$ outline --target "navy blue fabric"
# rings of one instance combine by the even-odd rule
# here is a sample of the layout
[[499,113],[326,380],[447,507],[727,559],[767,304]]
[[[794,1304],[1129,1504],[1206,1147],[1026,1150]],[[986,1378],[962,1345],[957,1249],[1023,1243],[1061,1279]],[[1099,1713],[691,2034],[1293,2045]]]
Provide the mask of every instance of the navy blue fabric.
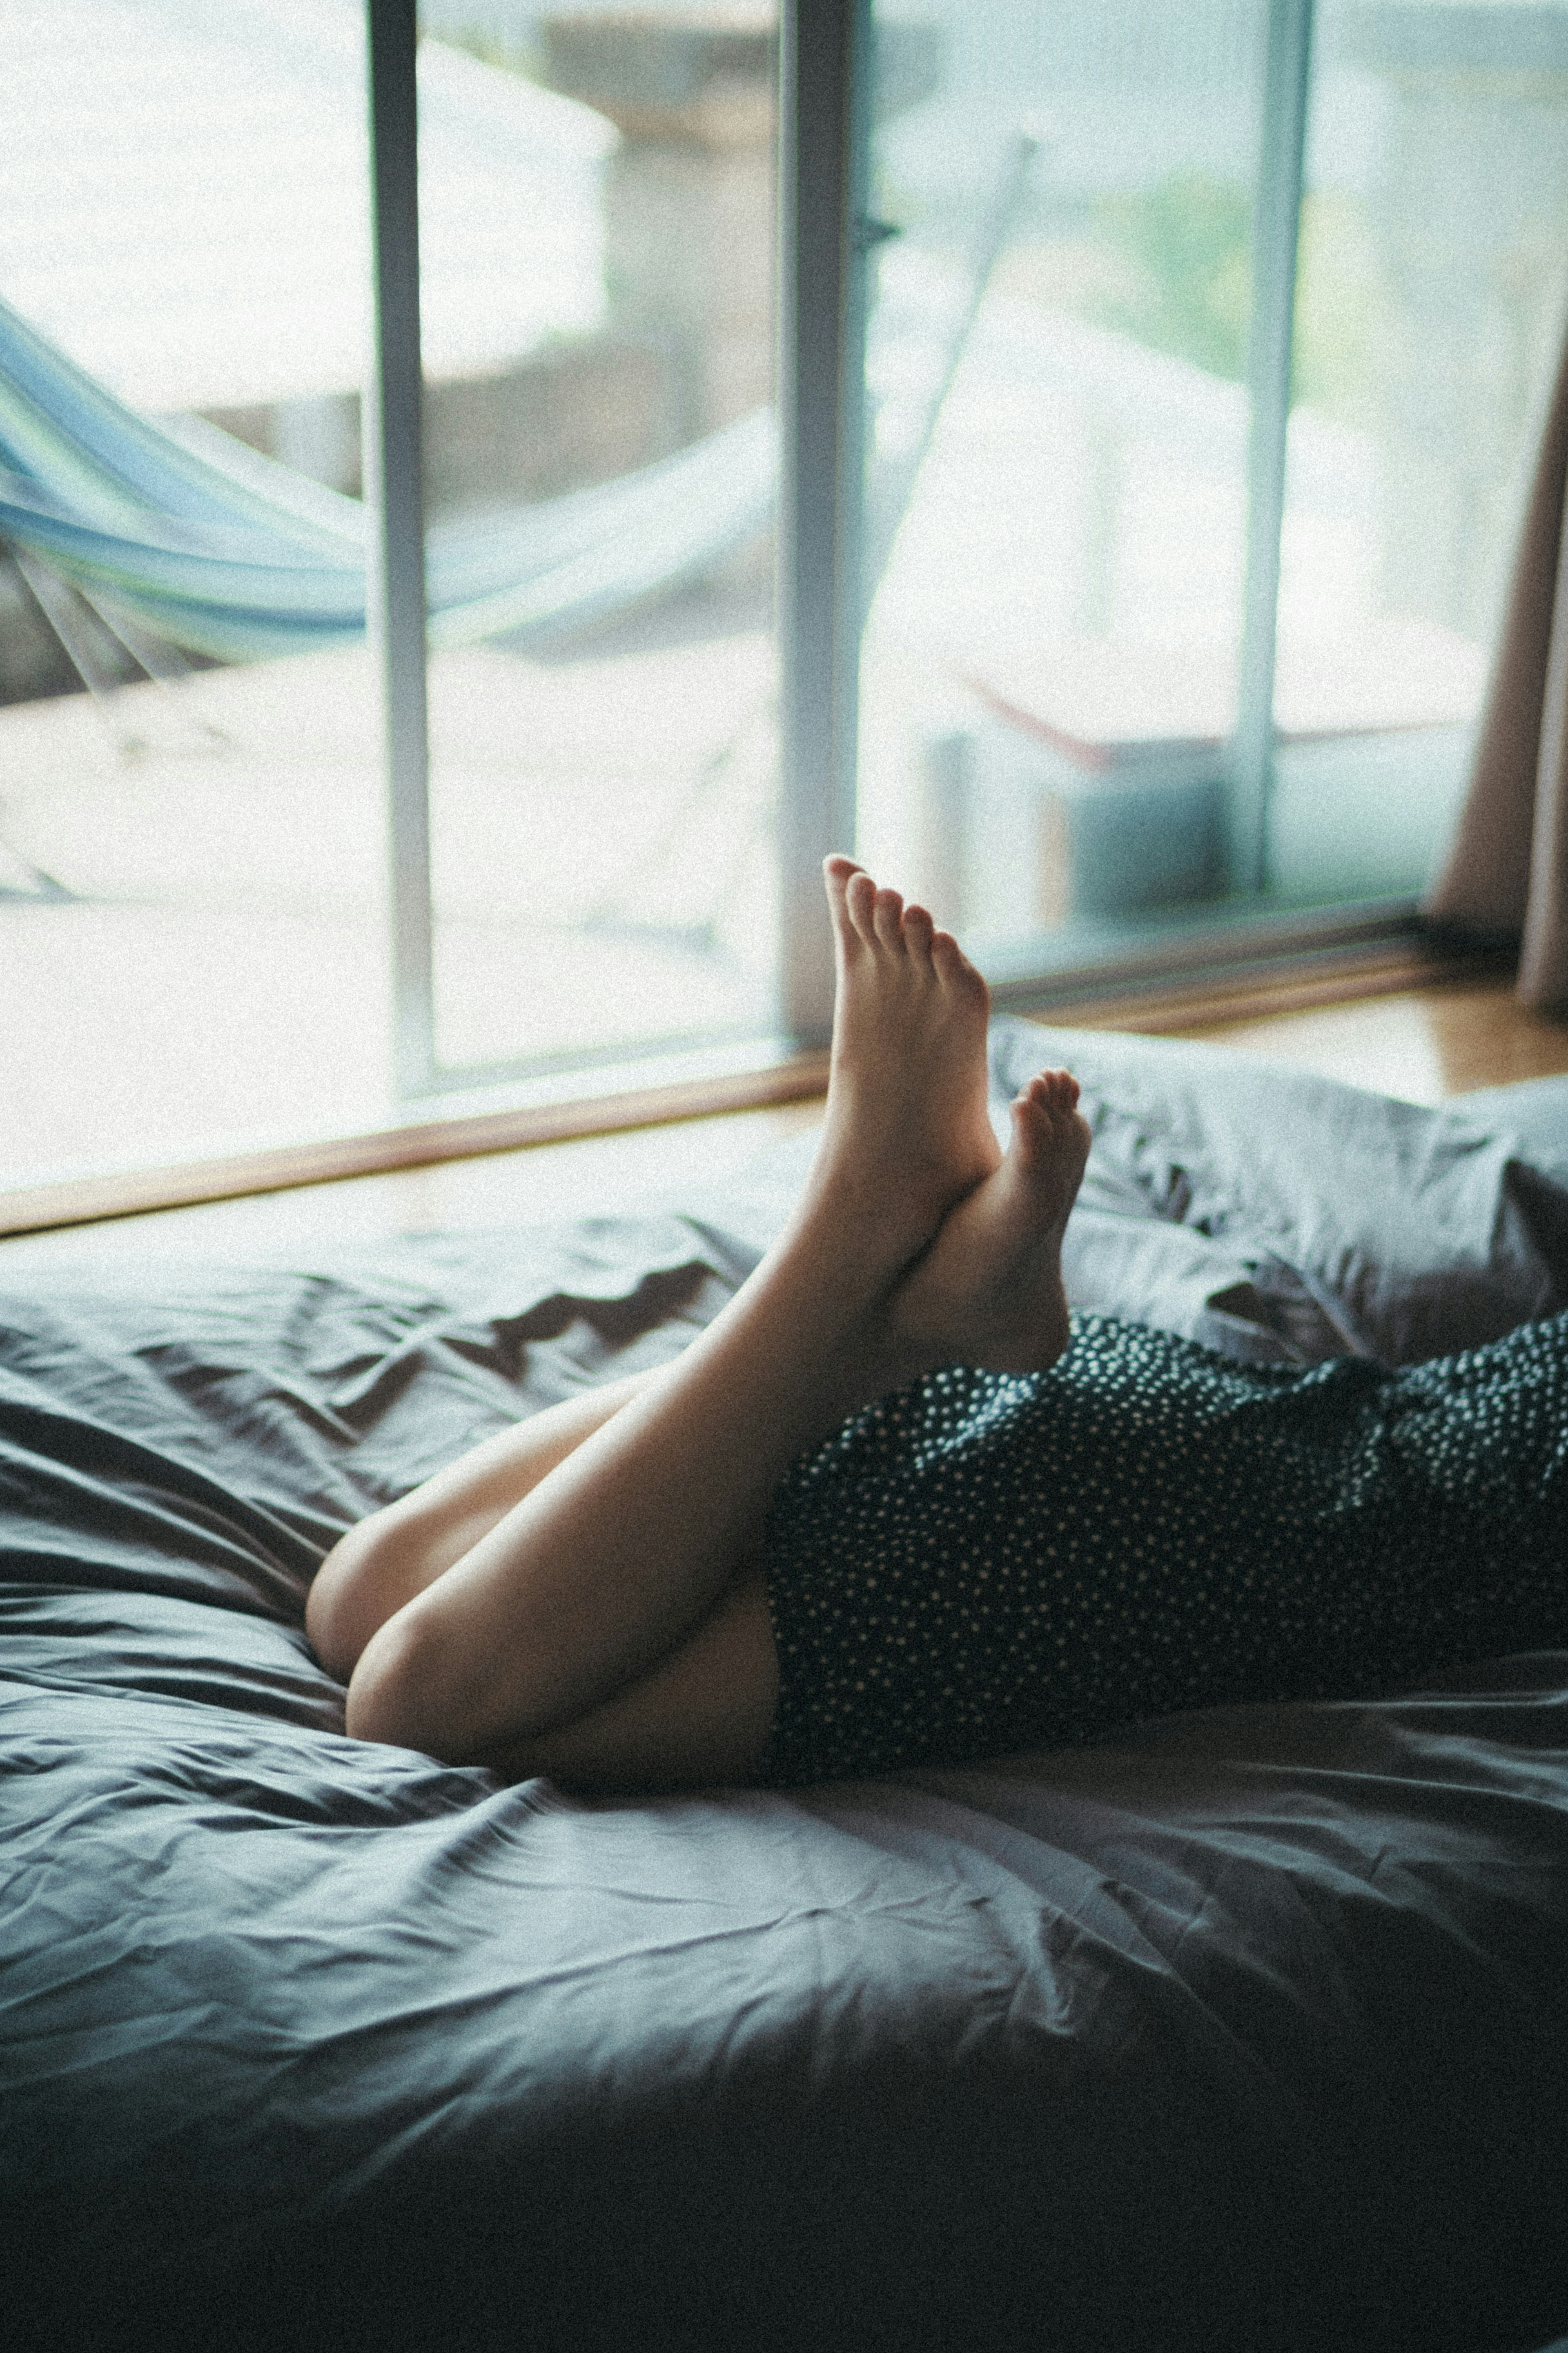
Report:
[[1216,1711],[1156,1722],[1107,1747],[803,1790],[596,1804],[343,1737],[340,1695],[300,1630],[309,1576],[338,1530],[511,1415],[681,1345],[746,1271],[753,1240],[674,1217],[417,1244],[311,1271],[141,1269],[127,1281],[39,1276],[0,1297],[0,2221],[5,2331],[20,2348],[831,2348],[1142,2353],[1472,2353],[1539,2342],[1568,2318],[1568,1654],[1492,1660],[1403,1698]]
[[1217,1704],[1373,1694],[1495,1649],[1568,1646],[1568,1315],[1531,1324],[1480,1349],[1396,1371],[1350,1356],[1303,1372],[1241,1365],[1155,1328],[1074,1314],[1067,1352],[1047,1371],[1012,1377],[950,1366],[870,1406],[792,1469],[769,1512],[763,1561],[779,1667],[779,1702],[762,1778],[781,1786],[1098,1741],[1138,1718]]

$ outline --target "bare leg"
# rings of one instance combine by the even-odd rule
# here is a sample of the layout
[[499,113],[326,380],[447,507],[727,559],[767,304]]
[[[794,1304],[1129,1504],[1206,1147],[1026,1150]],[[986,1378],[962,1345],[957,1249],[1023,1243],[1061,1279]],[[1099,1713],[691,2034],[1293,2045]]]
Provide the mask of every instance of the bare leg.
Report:
[[366,1643],[387,1619],[453,1566],[552,1469],[657,1376],[650,1372],[607,1383],[543,1410],[483,1441],[403,1497],[355,1525],[327,1555],[312,1584],[305,1613],[306,1631],[320,1660],[331,1673],[346,1683]]
[[[542,1773],[583,1789],[665,1788],[707,1785],[739,1775],[752,1762],[772,1715],[771,1622],[759,1564],[742,1567],[707,1618],[642,1679],[541,1741],[488,1751],[479,1760],[512,1779]],[[394,1504],[357,1523],[328,1555],[310,1587],[305,1629],[328,1671],[346,1683],[370,1637],[404,1605],[446,1573],[560,1461],[660,1375],[657,1368],[606,1384],[559,1403],[480,1443]]]
[[501,1743],[480,1760],[509,1780],[543,1774],[575,1790],[615,1791],[684,1788],[746,1779],[753,1774],[772,1724],[777,1697],[777,1664],[761,1558],[731,1579],[707,1619],[642,1677],[568,1724],[514,1746]]
[[[950,1211],[930,1247],[892,1295],[889,1315],[923,1366],[959,1362],[1015,1373],[1044,1368],[1059,1356],[1068,1335],[1060,1268],[1060,1240],[1083,1170],[1089,1132],[1076,1113],[1077,1086],[1066,1072],[1047,1072],[1023,1090],[1014,1108],[1014,1137],[1002,1165]],[[644,1678],[514,1757],[500,1752],[487,1760],[509,1774],[540,1770],[569,1785],[598,1789],[701,1785],[745,1772],[765,1725],[753,1697],[765,1680],[771,1692],[772,1637],[761,1560],[742,1566],[708,1618]]]
[[[961,1362],[1006,1371],[1033,1371],[1053,1361],[1066,1342],[1067,1313],[1060,1275],[1060,1241],[1088,1148],[1088,1127],[1075,1113],[1077,1085],[1065,1072],[1047,1073],[1033,1081],[1016,1101],[1012,1148],[987,1177],[958,1202],[890,1301],[891,1324],[909,1345],[911,1371],[928,1363]],[[553,1468],[660,1375],[657,1370],[605,1384],[542,1411],[483,1442],[394,1504],[354,1525],[328,1556],[312,1585],[306,1613],[306,1630],[323,1665],[346,1682],[371,1636],[398,1609],[458,1562]],[[905,924],[919,923],[920,910],[906,910]]]
[[[843,859],[827,869],[840,974],[827,1120],[812,1176],[791,1227],[731,1303],[679,1361],[581,1442],[458,1560],[392,1614],[365,1644],[350,1682],[349,1729],[456,1757],[541,1756],[547,1741],[645,1679],[711,1618],[752,1544],[771,1494],[792,1460],[857,1406],[911,1376],[923,1361],[889,1314],[890,1296],[953,1206],[990,1175],[1000,1158],[985,1113],[984,1045],[988,994],[952,941]],[[760,1755],[777,1676],[769,1644],[752,1644],[746,1745]]]

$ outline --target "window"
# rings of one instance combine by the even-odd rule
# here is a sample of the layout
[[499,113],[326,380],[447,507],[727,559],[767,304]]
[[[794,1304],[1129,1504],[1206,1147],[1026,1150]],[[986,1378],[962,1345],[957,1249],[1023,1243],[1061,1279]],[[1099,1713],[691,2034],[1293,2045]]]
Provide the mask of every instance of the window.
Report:
[[[1568,10],[1459,0],[1208,0],[1175,11],[1151,0],[906,8],[879,0],[889,82],[926,94],[872,127],[872,210],[901,231],[876,246],[868,360],[874,410],[870,459],[908,500],[869,526],[857,809],[867,850],[953,911],[989,972],[1019,979],[1224,952],[1225,934],[1397,919],[1421,892],[1460,794],[1539,414],[1562,340],[1568,224]],[[926,447],[918,474],[897,477],[900,446]]]
[[0,980],[10,1184],[74,1166],[133,1164],[752,1067],[824,1033],[832,984],[817,863],[846,842],[931,903],[1014,995],[1406,923],[1460,789],[1539,407],[1562,335],[1568,223],[1568,0],[792,0],[786,9],[414,0],[80,0],[68,33],[39,0],[14,15],[0,134]]
[[1369,5],[1362,0],[1319,0],[1305,165],[1280,565],[1275,716],[1280,736],[1270,814],[1270,870],[1278,890],[1301,902],[1419,889],[1458,795],[1508,581],[1526,475],[1562,340],[1568,240],[1568,12],[1560,6]]
[[[0,1073],[5,1176],[14,1182],[72,1168],[163,1162],[220,1144],[381,1123],[388,1106],[388,965],[376,681],[360,633],[281,659],[290,626],[254,608],[261,582],[224,567],[225,551],[280,558],[285,534],[254,525],[252,500],[298,500],[300,596],[331,596],[335,533],[359,530],[357,418],[370,292],[363,16],[352,6],[300,11],[18,0],[6,10],[6,71],[0,84],[0,459],[17,526],[0,530]],[[72,529],[60,554],[18,531],[58,507]]]
[[1110,9],[1067,0],[1064,5],[878,18],[893,88],[918,84],[918,102],[873,125],[875,208],[901,232],[879,246],[868,357],[874,408],[871,474],[888,477],[889,496],[870,501],[858,807],[866,840],[888,864],[913,861],[923,891],[957,920],[986,967],[1025,972],[1114,949],[1118,934],[1174,906],[1213,906],[1231,887],[1227,800],[1247,661],[1248,515],[1256,465],[1247,357],[1260,237],[1274,194],[1264,155],[1268,13],[1253,0],[1214,0],[1178,11],[1127,0]]
[[[574,1070],[740,1041],[752,1053],[773,1024],[776,684],[772,610],[777,36],[766,11],[712,18],[667,1],[631,15],[477,10],[470,0],[423,0],[418,79],[424,140],[441,103],[475,124],[473,155],[438,174],[427,151],[420,173],[426,567],[435,594],[428,674],[433,1078]],[[467,547],[515,599],[521,621],[496,635],[483,601],[471,625],[441,611],[441,567]],[[484,144],[527,159],[505,216],[474,185]],[[504,578],[509,544],[535,568],[514,586]]]

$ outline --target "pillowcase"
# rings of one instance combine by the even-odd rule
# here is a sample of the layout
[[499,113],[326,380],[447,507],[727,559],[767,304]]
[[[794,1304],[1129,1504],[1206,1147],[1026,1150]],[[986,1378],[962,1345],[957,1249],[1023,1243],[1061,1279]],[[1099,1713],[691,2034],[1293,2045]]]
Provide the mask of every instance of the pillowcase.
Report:
[[[1568,1304],[1568,1079],[1534,1082],[1437,1109],[1409,1104],[1226,1047],[1041,1026],[1005,1017],[992,1025],[992,1067],[996,1112],[1042,1066],[1066,1066],[1078,1075],[1094,1138],[1082,1193],[1068,1227],[1063,1266],[1071,1303],[1158,1324],[1251,1361],[1309,1364],[1352,1353],[1405,1365],[1476,1345]],[[1514,1096],[1523,1097],[1528,1144],[1508,1120]]]

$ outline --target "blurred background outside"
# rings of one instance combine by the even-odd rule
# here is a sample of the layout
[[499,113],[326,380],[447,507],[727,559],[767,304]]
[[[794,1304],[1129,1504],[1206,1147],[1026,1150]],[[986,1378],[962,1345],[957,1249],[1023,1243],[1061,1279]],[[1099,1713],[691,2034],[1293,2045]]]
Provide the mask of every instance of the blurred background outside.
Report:
[[[1248,480],[1247,335],[1259,179],[1265,16],[1258,0],[904,0],[879,12],[873,211],[900,232],[877,247],[872,290],[858,849],[997,965],[1039,970],[1223,903],[1226,741],[1237,720]],[[1452,819],[1568,287],[1568,6],[1499,0],[1320,0],[1300,246],[1268,851],[1270,902],[1302,906],[1415,895]],[[383,1121],[389,1112],[384,823],[377,688],[363,646],[238,664],[155,648],[152,681],[101,613],[30,560],[0,572],[0,1068],[9,1178]],[[431,531],[488,529],[698,448],[773,398],[777,33],[767,5],[545,8],[514,0],[424,0],[419,80],[426,508]],[[593,624],[432,645],[430,674],[437,1036],[447,1065],[572,1067],[764,1034],[775,1021],[777,768],[771,534],[756,528]],[[358,497],[369,279],[363,12],[354,0],[14,1],[0,108],[0,297],[138,411],[223,432],[334,492]]]

